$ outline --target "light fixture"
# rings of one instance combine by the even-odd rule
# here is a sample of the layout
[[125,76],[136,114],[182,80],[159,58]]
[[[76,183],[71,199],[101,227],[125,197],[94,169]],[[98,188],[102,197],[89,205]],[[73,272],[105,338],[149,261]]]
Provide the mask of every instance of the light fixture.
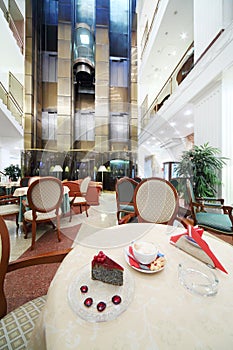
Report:
[[62,174],[63,170],[61,166],[59,165],[55,165],[52,171],[55,175],[55,177],[61,180],[62,178]]
[[98,172],[101,172],[102,174],[102,192],[103,190],[104,185],[103,182],[103,172],[107,172],[107,170],[105,166],[103,165],[102,165],[98,168]]
[[84,44],[89,45],[90,39],[89,41],[89,36],[86,34],[81,34],[80,37],[81,43]]
[[187,33],[183,32],[180,34],[180,38],[183,40],[185,40],[187,37]]
[[55,165],[52,171],[53,172],[63,172],[63,170],[61,166],[59,165]]

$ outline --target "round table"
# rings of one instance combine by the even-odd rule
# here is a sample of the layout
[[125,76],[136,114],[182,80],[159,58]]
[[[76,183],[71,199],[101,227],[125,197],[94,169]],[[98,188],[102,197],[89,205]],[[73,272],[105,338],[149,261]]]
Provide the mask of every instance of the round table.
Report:
[[[83,349],[157,349],[161,350],[204,349],[218,349],[231,350],[233,342],[233,331],[231,325],[233,317],[233,300],[232,296],[233,284],[233,247],[205,233],[202,235],[215,254],[227,270],[229,275],[215,269],[214,271],[219,281],[219,290],[215,296],[205,297],[192,294],[182,286],[178,278],[178,264],[204,266],[201,262],[170,244],[169,241],[171,234],[176,234],[184,232],[183,228],[175,229],[166,225],[136,223],[111,227],[97,232],[86,237],[79,237],[78,243],[61,264],[49,288],[47,302],[35,328],[28,349],[50,350]],[[124,273],[130,274],[130,279],[133,284],[133,291],[126,310],[112,320],[103,322],[89,322],[72,310],[68,295],[70,287],[88,266],[91,272],[91,261],[99,250],[103,250],[105,254],[124,267]],[[132,239],[151,241],[157,245],[160,252],[164,253],[167,262],[165,268],[160,272],[151,274],[139,272],[128,265],[125,256],[125,249],[131,243]]]

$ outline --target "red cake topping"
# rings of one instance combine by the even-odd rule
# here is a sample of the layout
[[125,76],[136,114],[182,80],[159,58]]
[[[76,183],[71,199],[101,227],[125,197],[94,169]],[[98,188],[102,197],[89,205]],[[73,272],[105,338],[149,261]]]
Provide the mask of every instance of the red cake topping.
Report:
[[94,264],[98,264],[104,266],[106,268],[114,268],[122,271],[124,270],[123,267],[118,264],[104,254],[103,251],[99,251],[98,255],[94,256],[93,260],[92,261],[92,267],[96,265]]

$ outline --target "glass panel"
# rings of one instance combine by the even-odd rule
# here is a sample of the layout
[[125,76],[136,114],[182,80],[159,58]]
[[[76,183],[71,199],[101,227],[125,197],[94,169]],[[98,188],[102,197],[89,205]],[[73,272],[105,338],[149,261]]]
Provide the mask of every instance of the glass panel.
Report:
[[45,140],[56,140],[57,138],[57,114],[55,113],[50,113],[46,111],[42,112],[42,139]]
[[128,57],[128,52],[129,34],[128,30],[129,24],[129,1],[123,0],[116,1],[114,0],[110,0],[110,55],[118,57]]
[[127,75],[128,69],[128,62],[125,60],[118,61],[110,60],[110,75],[111,79],[110,84],[111,86],[120,87],[127,87],[128,85],[128,73]]
[[119,141],[123,141],[128,140],[129,136],[129,129],[128,118],[129,118],[127,114],[119,113],[120,114],[115,114],[111,116],[111,127],[110,125],[111,131],[111,141],[114,142]]
[[58,1],[56,0],[44,0],[44,23],[53,25],[57,25],[58,21]]
[[75,136],[75,141],[94,141],[95,139],[95,129],[94,112],[92,111],[83,111],[75,114],[75,128],[74,132]]

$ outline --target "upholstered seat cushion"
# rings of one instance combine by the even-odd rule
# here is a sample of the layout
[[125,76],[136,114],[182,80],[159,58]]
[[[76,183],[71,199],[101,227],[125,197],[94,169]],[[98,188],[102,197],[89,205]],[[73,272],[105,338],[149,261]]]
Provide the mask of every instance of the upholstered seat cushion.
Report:
[[197,224],[204,227],[210,227],[215,229],[216,230],[222,231],[228,233],[232,235],[232,224],[230,220],[228,215],[224,214],[200,212],[198,213],[196,213]]
[[9,313],[4,317],[0,321],[0,350],[22,349],[26,349],[27,343],[30,338],[30,336],[35,324],[35,322],[45,304],[46,300],[46,296],[42,296],[35,299],[26,303],[15,310]]
[[18,204],[8,204],[6,205],[0,205],[0,215],[5,215],[9,214],[9,215],[17,213],[19,213],[19,210],[20,208]]
[[124,206],[124,204],[120,204],[120,210],[123,211],[130,212],[134,212],[135,211],[134,206],[125,204]]
[[[86,203],[86,199],[83,197],[76,197],[73,203],[74,204],[85,204]],[[74,197],[69,197],[70,199],[70,201],[72,201]]]
[[[41,213],[37,212],[37,221],[43,220],[42,221],[51,219],[55,219],[56,217],[55,210],[53,210],[53,211],[45,213]],[[32,219],[32,210],[29,210],[25,212],[24,215],[25,220],[32,221],[33,217]],[[60,208],[59,210],[59,215],[63,214],[62,213],[62,211]]]

